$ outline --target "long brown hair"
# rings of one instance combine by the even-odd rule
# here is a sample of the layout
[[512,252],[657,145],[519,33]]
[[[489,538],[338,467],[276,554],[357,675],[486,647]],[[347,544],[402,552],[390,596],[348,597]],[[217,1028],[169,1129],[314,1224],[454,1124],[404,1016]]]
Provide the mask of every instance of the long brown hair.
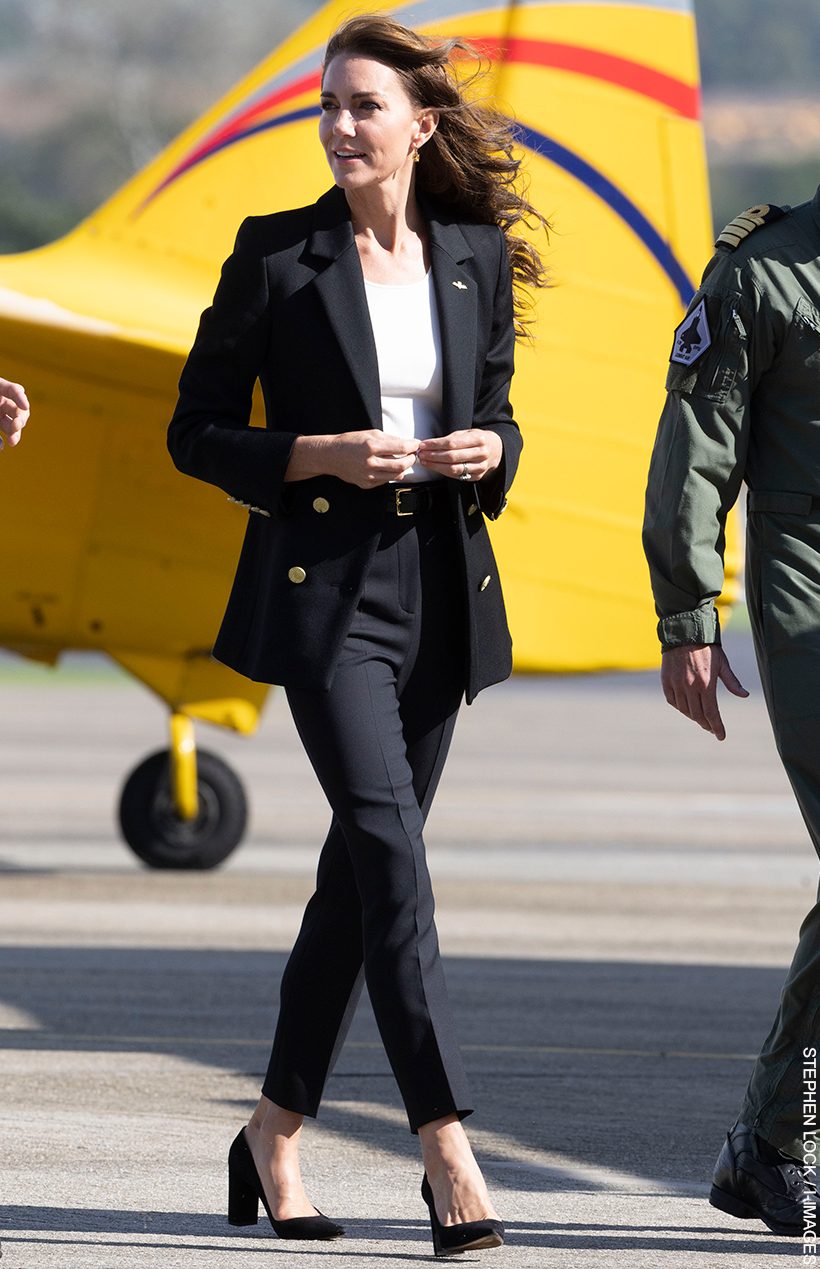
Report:
[[384,63],[397,72],[415,106],[439,112],[439,126],[419,152],[416,180],[420,188],[457,210],[467,220],[498,224],[504,232],[514,289],[516,332],[519,338],[528,335],[531,300],[526,288],[547,285],[546,271],[538,249],[515,231],[523,223],[549,230],[548,221],[527,199],[520,177],[521,162],[512,154],[516,138],[514,123],[487,103],[474,100],[468,93],[481,72],[466,78],[458,76],[454,57],[479,59],[479,54],[467,43],[456,38],[433,40],[420,35],[391,18],[380,14],[365,14],[351,18],[336,30],[328,42],[322,70],[339,54],[357,54]]

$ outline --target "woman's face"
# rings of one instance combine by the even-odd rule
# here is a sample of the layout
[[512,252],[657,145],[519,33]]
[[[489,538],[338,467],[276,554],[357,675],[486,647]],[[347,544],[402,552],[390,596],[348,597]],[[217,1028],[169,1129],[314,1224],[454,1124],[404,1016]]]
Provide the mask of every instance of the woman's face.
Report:
[[399,75],[386,64],[362,56],[342,54],[334,58],[326,68],[321,93],[322,113],[319,132],[336,184],[346,189],[353,190],[390,182],[413,161],[413,149],[434,132],[438,117],[435,111],[417,108],[411,100]]

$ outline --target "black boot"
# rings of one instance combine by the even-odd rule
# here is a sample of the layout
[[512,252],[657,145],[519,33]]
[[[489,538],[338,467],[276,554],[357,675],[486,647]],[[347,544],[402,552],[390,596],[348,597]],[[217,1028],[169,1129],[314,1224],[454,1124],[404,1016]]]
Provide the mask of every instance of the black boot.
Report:
[[755,1135],[751,1129],[738,1122],[729,1132],[717,1161],[709,1201],[714,1207],[741,1219],[759,1218],[775,1234],[802,1238],[805,1229],[817,1233],[818,1204],[815,1187],[805,1179],[800,1163],[786,1155]]

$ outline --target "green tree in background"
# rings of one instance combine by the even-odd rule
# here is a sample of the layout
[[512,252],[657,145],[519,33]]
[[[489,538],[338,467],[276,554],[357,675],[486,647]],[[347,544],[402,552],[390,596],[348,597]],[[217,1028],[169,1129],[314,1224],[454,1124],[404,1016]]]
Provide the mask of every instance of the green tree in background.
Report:
[[[764,101],[779,96],[820,97],[820,0],[695,0],[702,79],[705,94],[741,93]],[[793,206],[812,197],[820,181],[820,157],[780,162],[744,161],[740,154],[731,163],[710,165],[710,180],[714,221],[716,232],[744,208],[762,202]]]
[[139,0],[0,0],[0,252],[25,250],[58,238],[102,203],[317,9],[320,0]]
[[816,0],[695,0],[702,77],[705,91],[728,90],[817,94],[820,89],[820,3]]

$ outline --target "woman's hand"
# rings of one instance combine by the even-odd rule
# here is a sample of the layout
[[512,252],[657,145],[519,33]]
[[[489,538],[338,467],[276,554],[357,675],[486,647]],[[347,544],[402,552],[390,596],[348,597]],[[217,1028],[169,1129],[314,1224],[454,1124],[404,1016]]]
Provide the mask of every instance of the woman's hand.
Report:
[[12,448],[19,442],[22,430],[29,418],[30,408],[24,389],[19,385],[0,378],[0,450],[4,445],[6,439]]
[[502,442],[497,433],[481,429],[471,429],[454,432],[446,436],[418,441],[418,461],[426,468],[432,472],[455,479],[465,478],[465,470],[471,482],[477,482],[498,468],[503,456]]
[[414,465],[419,442],[389,435],[380,430],[363,431],[321,436],[301,436],[297,438],[285,476],[285,482],[307,479],[319,475],[331,475],[364,489],[380,486],[392,481],[401,481],[405,473]]

